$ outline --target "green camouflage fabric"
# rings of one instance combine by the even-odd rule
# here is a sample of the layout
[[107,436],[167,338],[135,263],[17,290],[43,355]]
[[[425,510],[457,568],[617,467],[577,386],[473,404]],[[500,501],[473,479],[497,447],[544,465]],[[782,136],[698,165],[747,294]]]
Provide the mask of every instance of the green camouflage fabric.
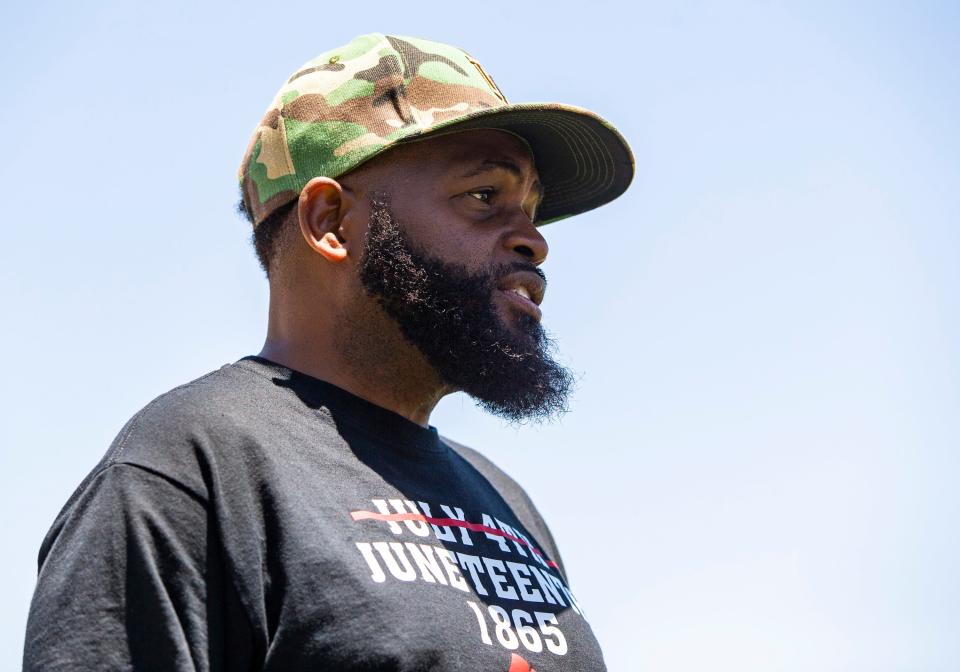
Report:
[[[570,146],[570,131],[576,125],[574,144],[611,145],[610,138],[584,137],[583,116],[606,137],[612,132],[622,148],[612,162],[628,165],[630,178],[633,173],[633,158],[625,141],[605,121],[582,109],[552,104],[510,105],[494,82],[476,61],[457,47],[415,38],[370,33],[308,61],[289,78],[275,96],[249,142],[238,174],[245,202],[257,227],[276,208],[298,198],[301,190],[313,176],[339,177],[395,144],[456,124],[469,128],[501,128],[515,132],[530,143],[548,195],[552,186],[543,176],[542,159],[534,145],[555,144],[560,140]],[[546,209],[552,221],[609,200],[627,187],[617,184],[614,196],[604,193],[595,205],[579,202],[577,193],[567,194],[568,205]],[[548,115],[554,136],[537,135],[538,115]],[[601,181],[624,178],[623,171],[606,164]],[[582,191],[578,185],[564,186],[558,176],[556,194]],[[584,169],[574,166],[565,180],[583,181]],[[583,155],[582,150],[569,146],[558,160],[570,162],[569,155]],[[587,166],[586,183],[596,180],[597,166]],[[558,130],[556,114],[566,115]],[[578,118],[568,123],[565,117]]]

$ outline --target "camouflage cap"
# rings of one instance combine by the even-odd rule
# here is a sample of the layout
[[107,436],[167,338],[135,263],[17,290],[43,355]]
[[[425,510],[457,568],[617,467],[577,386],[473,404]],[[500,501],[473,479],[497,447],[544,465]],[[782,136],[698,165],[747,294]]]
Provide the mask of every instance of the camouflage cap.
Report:
[[250,141],[238,173],[244,198],[256,228],[277,208],[298,198],[303,186],[314,176],[339,177],[396,144],[443,132],[473,129],[502,129],[522,137],[530,146],[545,190],[536,224],[552,222],[599,206],[619,196],[628,186],[635,170],[630,146],[612,125],[588,110],[554,103],[509,104],[492,79],[471,56],[456,47],[415,38],[368,34],[308,61],[289,78],[276,95]]

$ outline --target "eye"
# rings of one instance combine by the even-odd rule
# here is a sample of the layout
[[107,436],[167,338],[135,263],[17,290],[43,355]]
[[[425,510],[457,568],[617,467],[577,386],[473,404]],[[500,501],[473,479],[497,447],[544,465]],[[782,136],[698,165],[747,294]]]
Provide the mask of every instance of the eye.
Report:
[[484,203],[489,203],[495,193],[495,190],[491,188],[484,188],[465,193],[472,198]]

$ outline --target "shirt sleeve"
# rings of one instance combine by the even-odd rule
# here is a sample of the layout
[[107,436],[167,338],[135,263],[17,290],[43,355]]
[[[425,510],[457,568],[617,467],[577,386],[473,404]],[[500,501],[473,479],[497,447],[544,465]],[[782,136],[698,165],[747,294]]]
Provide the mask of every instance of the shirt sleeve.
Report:
[[222,669],[223,619],[221,608],[224,577],[218,548],[206,503],[170,478],[130,464],[113,464],[95,476],[67,512],[42,564],[28,619],[24,653],[24,671],[97,670],[205,671]]

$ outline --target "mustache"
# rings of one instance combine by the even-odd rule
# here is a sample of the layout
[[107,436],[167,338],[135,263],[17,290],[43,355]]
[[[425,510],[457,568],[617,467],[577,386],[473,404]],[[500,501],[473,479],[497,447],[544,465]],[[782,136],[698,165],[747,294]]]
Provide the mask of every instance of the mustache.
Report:
[[495,281],[499,281],[506,276],[519,271],[533,273],[540,277],[546,288],[547,280],[546,275],[542,269],[532,264],[520,262],[513,262],[499,265],[489,272],[489,277]]

